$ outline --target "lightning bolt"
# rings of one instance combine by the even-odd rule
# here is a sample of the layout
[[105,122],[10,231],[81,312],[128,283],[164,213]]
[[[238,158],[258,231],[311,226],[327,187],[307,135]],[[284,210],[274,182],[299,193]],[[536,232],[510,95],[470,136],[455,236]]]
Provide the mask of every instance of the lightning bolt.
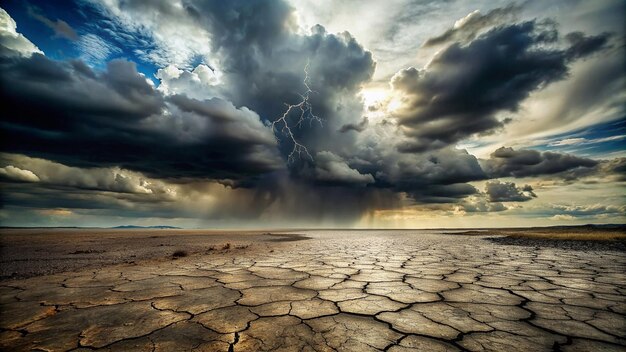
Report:
[[[308,59],[304,69],[305,76],[302,84],[307,88],[303,94],[298,93],[302,100],[296,104],[289,104],[285,103],[286,109],[282,116],[273,121],[271,125],[273,131],[278,131],[278,126],[282,124],[281,133],[287,136],[291,141],[293,145],[292,150],[287,159],[288,163],[294,162],[296,157],[300,158],[303,154],[312,160],[313,159],[306,146],[296,140],[292,130],[292,128],[296,127],[300,128],[305,121],[309,121],[310,126],[314,121],[319,123],[322,127],[322,119],[313,112],[313,107],[310,101],[310,95],[316,92],[310,88],[310,78],[308,70],[309,66],[309,61]],[[297,121],[293,127],[289,124],[288,118],[293,112],[299,110],[300,112]]]

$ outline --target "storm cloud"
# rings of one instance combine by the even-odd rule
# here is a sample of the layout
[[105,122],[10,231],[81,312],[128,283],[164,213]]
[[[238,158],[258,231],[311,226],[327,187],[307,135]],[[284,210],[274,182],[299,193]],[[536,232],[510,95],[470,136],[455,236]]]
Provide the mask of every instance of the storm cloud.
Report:
[[605,32],[595,36],[587,36],[582,32],[572,32],[565,35],[565,39],[570,45],[566,52],[567,56],[572,60],[585,57],[607,48],[609,40],[612,35],[613,34]]
[[338,131],[342,133],[345,133],[351,131],[357,132],[361,132],[364,131],[368,124],[368,117],[366,116],[358,123],[349,123],[342,126],[341,127]]
[[533,188],[529,185],[525,185],[521,187],[517,187],[514,182],[503,182],[497,180],[493,181],[486,182],[485,194],[486,193],[490,202],[522,202],[530,200],[538,196],[533,192]]
[[493,178],[504,177],[524,177],[546,175],[552,175],[577,169],[590,169],[595,167],[599,162],[595,160],[583,158],[568,154],[549,152],[541,152],[534,150],[515,150],[509,147],[501,147],[493,152],[488,159],[482,160],[483,167],[488,175]]
[[[558,31],[549,23],[540,23],[535,20],[522,23],[495,27],[467,44],[453,43],[435,56],[428,65],[421,70],[410,68],[399,71],[390,81],[394,91],[401,96],[402,105],[393,111],[406,136],[413,140],[400,147],[404,152],[419,152],[451,145],[475,134],[489,134],[504,126],[508,119],[499,115],[506,112],[515,112],[530,93],[567,76],[569,61],[601,49],[602,45],[582,45],[574,43],[568,49],[560,49],[554,45],[558,38]],[[587,42],[592,39],[586,37],[578,41]]]
[[199,101],[182,96],[165,97],[137,72],[134,63],[120,60],[109,61],[106,71],[96,73],[79,61],[64,63],[53,61],[35,52],[31,57],[3,57],[0,62],[0,99],[6,102],[7,113],[1,124],[4,151],[50,159],[67,165],[84,167],[107,166],[118,166],[160,178],[206,177],[216,179],[243,179],[282,168],[282,162],[276,148],[276,142],[271,130],[262,123],[258,115],[245,107],[237,108],[231,103],[217,98]]

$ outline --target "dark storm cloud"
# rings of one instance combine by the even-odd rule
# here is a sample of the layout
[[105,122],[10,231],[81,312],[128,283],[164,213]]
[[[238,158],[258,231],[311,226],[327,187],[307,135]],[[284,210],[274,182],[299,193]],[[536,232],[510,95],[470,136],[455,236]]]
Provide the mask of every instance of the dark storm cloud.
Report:
[[[282,1],[233,2],[208,1],[204,2],[188,2],[186,6],[196,22],[204,26],[212,36],[211,45],[215,54],[216,69],[223,74],[221,93],[237,105],[245,105],[258,112],[263,120],[273,121],[285,112],[285,103],[298,103],[304,90],[304,67],[308,64],[311,103],[317,115],[322,118],[322,123],[304,123],[293,129],[296,139],[306,145],[314,160],[303,158],[289,164],[291,179],[307,190],[307,183],[320,187],[344,187],[349,194],[380,193],[382,188],[406,193],[419,202],[454,202],[478,191],[467,182],[486,178],[475,157],[466,153],[446,148],[419,156],[398,154],[394,145],[387,145],[374,141],[371,145],[361,146],[356,139],[370,126],[361,115],[362,103],[357,94],[361,85],[370,80],[375,67],[372,55],[347,32],[336,34],[329,33],[320,25],[314,26],[308,35],[297,31],[293,9]],[[292,145],[290,139],[280,135],[283,158],[291,151]],[[201,112],[193,100],[186,99],[185,111]],[[339,208],[338,192],[334,191],[326,196],[333,199]],[[183,98],[179,97],[167,100],[181,104]],[[289,121],[295,125],[297,113]],[[292,190],[290,196],[296,196],[297,192]],[[349,131],[357,131],[362,133],[345,133]]]
[[266,225],[273,224],[300,226],[307,224],[347,225],[354,219],[358,219],[362,214],[380,207],[389,209],[397,207],[399,203],[398,195],[388,190],[368,190],[361,188],[309,184],[292,180],[285,173],[277,177],[264,177],[257,183],[255,188],[227,188],[216,183],[198,180],[176,185],[168,185],[176,190],[176,196],[172,197],[159,193],[125,193],[78,188],[41,182],[29,184],[12,182],[8,183],[0,182],[3,191],[0,195],[0,200],[6,209],[71,209],[75,214],[104,216],[190,219],[200,219],[217,224],[241,226],[241,220],[262,219]]
[[610,33],[602,33],[596,36],[587,36],[581,32],[572,32],[565,35],[565,39],[570,45],[566,52],[567,56],[572,60],[585,57],[607,48],[609,40],[613,35]]
[[521,187],[517,187],[514,182],[501,182],[497,180],[486,182],[485,192],[490,202],[522,202],[530,200],[538,196],[533,192],[533,188],[529,185],[525,185]]
[[[549,22],[528,21],[523,23],[497,27],[483,34],[466,45],[454,43],[436,55],[430,63],[422,70],[410,68],[398,72],[391,80],[392,87],[402,98],[403,106],[394,112],[404,133],[413,140],[400,147],[403,152],[420,152],[453,144],[472,135],[490,133],[503,126],[507,119],[498,119],[498,113],[509,111],[515,112],[530,93],[567,76],[569,62],[603,48],[603,45],[575,43],[565,50],[555,47],[558,36],[555,27]],[[583,37],[579,42],[595,41],[590,37]]]
[[336,34],[327,33],[321,25],[313,26],[310,36],[298,34],[293,9],[284,1],[259,1],[255,2],[243,1],[206,1],[201,3],[189,5],[196,7],[202,21],[213,35],[212,45],[216,52],[229,58],[223,62],[232,93],[234,98],[253,102],[252,108],[262,113],[267,112],[267,118],[273,118],[284,110],[284,102],[297,100],[297,93],[301,92],[305,65],[309,60],[311,80],[318,90],[317,103],[324,106],[325,100],[345,89],[349,93],[371,77],[375,66],[371,53],[367,51],[347,32]]
[[485,192],[478,192],[463,199],[458,201],[458,209],[468,213],[477,213],[500,212],[510,209],[501,202],[525,202],[538,197],[530,185],[526,185],[519,187],[514,182],[504,182],[497,180],[492,180],[485,183]]
[[457,184],[441,185],[428,185],[420,189],[413,187],[410,191],[406,192],[416,201],[422,203],[455,203],[467,197],[478,193],[478,190],[472,185],[465,183],[455,183]]
[[373,176],[369,174],[361,174],[356,170],[349,167],[345,160],[331,152],[320,152],[316,154],[315,167],[315,179],[319,182],[326,185],[360,186],[375,182]]
[[[37,55],[29,59],[4,60],[2,64],[2,87],[2,99],[13,99],[11,110],[29,107],[27,113],[12,116],[2,127],[2,133],[9,136],[4,151],[45,158],[71,166],[109,168],[84,175],[79,182],[70,184],[48,177],[38,187],[79,188],[81,202],[89,192],[98,193],[102,208],[127,209],[127,205],[155,198],[153,194],[145,195],[134,177],[130,185],[119,183],[126,180],[115,176],[114,167],[137,171],[156,178],[178,177],[219,179],[223,184],[253,186],[258,197],[241,199],[232,207],[226,206],[232,194],[220,200],[222,210],[206,211],[206,216],[242,218],[258,216],[270,206],[282,215],[293,214],[299,219],[322,217],[341,221],[359,216],[363,211],[395,201],[398,196],[390,191],[363,187],[374,182],[373,176],[350,167],[343,158],[325,150],[333,148],[339,127],[350,123],[359,124],[361,103],[357,95],[360,85],[370,79],[375,65],[371,55],[349,33],[331,34],[317,25],[309,35],[297,34],[293,24],[293,9],[279,1],[234,3],[222,2],[189,3],[187,8],[197,21],[212,31],[214,49],[222,64],[217,68],[223,76],[222,95],[247,109],[218,98],[201,100],[182,95],[164,95],[149,85],[129,62],[113,61],[103,73],[94,72],[81,62],[59,63]],[[311,88],[317,90],[312,96],[315,112],[324,119],[322,126],[305,124],[294,130],[316,157],[316,161],[292,163],[292,168],[304,166],[313,173],[293,172],[289,178],[262,174],[282,168],[284,164],[275,151],[276,142],[271,132],[261,121],[272,121],[284,111],[286,102],[298,101],[303,90],[304,68],[308,61]],[[100,190],[112,192],[131,192],[133,198],[125,203]],[[32,203],[32,207],[62,207],[63,201],[39,206],[34,195],[21,204]],[[81,206],[79,200],[69,199],[66,207]],[[19,203],[19,191],[11,192],[14,205]],[[344,136],[339,142],[351,147],[352,141]],[[251,211],[244,211],[241,204],[250,204]],[[18,140],[33,141],[26,145],[18,144]],[[292,146],[283,143],[286,153]],[[45,173],[31,168],[44,177]],[[172,215],[181,213],[170,209]]]
[[[223,71],[227,98],[239,105],[245,105],[259,113],[263,120],[274,121],[285,112],[285,103],[294,104],[302,100],[300,95],[306,89],[303,83],[305,77],[304,68],[308,65],[310,88],[315,91],[310,95],[315,114],[323,118],[323,124],[303,124],[293,131],[297,138],[312,149],[314,153],[336,147],[338,131],[343,125],[357,123],[361,119],[360,110],[362,104],[356,95],[361,85],[371,79],[375,66],[372,55],[347,32],[335,34],[329,33],[320,25],[313,26],[309,34],[299,34],[293,7],[282,1],[206,1],[188,4],[197,14],[196,20],[203,24],[212,35],[212,48],[221,60],[219,70]],[[288,152],[292,147],[286,137],[281,144],[283,151]],[[297,118],[295,113],[289,120],[295,124]],[[351,138],[344,136],[344,140]]]
[[426,40],[423,45],[425,47],[438,45],[454,41],[465,42],[473,40],[479,33],[479,31],[493,25],[502,23],[513,18],[520,10],[521,6],[513,4],[506,7],[494,9],[483,15],[478,11],[473,12],[458,21],[454,26],[438,36],[432,37]]
[[2,151],[45,158],[71,166],[90,167],[118,166],[160,178],[200,177],[222,179],[243,179],[282,168],[282,163],[276,152],[274,139],[269,129],[263,125],[255,113],[245,108],[238,109],[228,102],[215,98],[210,100],[198,101],[176,96],[166,99],[147,82],[146,78],[137,73],[134,63],[118,60],[109,62],[104,72],[94,73],[81,62],[65,63],[53,61],[39,54],[34,54],[30,57],[4,57],[0,59],[0,98],[5,104],[1,131],[3,138]]
[[466,182],[482,180],[486,177],[475,156],[469,154],[465,151],[452,148],[446,148],[422,154],[408,154],[396,152],[395,148],[378,145],[362,146],[358,154],[361,161],[356,161],[352,164],[359,172],[373,174],[377,180],[373,187],[390,188],[398,192],[404,192],[419,203],[452,203],[471,195],[478,193],[478,189]]
[[492,153],[489,159],[482,160],[482,165],[486,173],[492,178],[503,177],[528,177],[546,175],[552,175],[575,170],[590,171],[600,163],[594,160],[579,157],[569,154],[565,154],[550,152],[541,152],[534,150],[514,150],[513,148],[501,147]]
[[617,181],[626,181],[626,160],[625,156],[620,158],[616,158],[611,160],[605,161],[600,165],[600,171],[604,174],[612,174],[617,175]]
[[[285,104],[297,104],[306,90],[304,69],[308,67],[308,84],[313,91],[309,94],[314,113],[321,118],[321,123],[303,123],[292,129],[295,138],[309,149],[310,154],[339,149],[354,143],[355,134],[343,134],[339,131],[346,125],[360,129],[362,103],[357,94],[362,84],[370,80],[375,68],[375,63],[370,53],[348,32],[328,33],[322,25],[314,25],[308,33],[303,33],[297,25],[295,10],[286,1],[189,1],[185,3],[184,17],[167,2],[126,2],[119,4],[120,10],[153,15],[169,25],[192,22],[205,29],[211,38],[206,44],[211,47],[212,57],[207,58],[221,78],[219,86],[205,92],[209,96],[219,95],[239,106],[245,106],[258,113],[263,121],[270,122],[279,118],[286,110]],[[282,134],[282,126],[278,126],[279,146],[284,157],[292,151],[293,144],[291,138]],[[294,127],[298,121],[299,109],[286,119]],[[299,162],[288,164],[292,170],[303,166],[316,167]],[[294,175],[300,174],[296,169]]]
[[364,116],[362,120],[358,123],[349,123],[342,126],[341,127],[338,131],[342,133],[345,133],[350,131],[359,132],[360,132],[364,131],[368,124],[368,117]]
[[[201,20],[213,35],[212,44],[217,52],[228,57],[223,69],[230,73],[230,83],[236,84],[237,92],[248,98],[259,99],[262,91],[268,91],[272,98],[291,98],[301,89],[303,69],[308,59],[310,61],[311,77],[319,87],[324,89],[319,92],[322,96],[327,89],[333,92],[344,89],[354,89],[370,78],[374,70],[374,64],[371,53],[367,51],[347,32],[336,34],[327,33],[321,25],[313,26],[310,36],[297,34],[296,20],[294,10],[288,3],[281,1],[222,1],[212,0],[189,5],[196,8]],[[280,90],[279,83],[285,84],[288,86]]]
[[557,174],[555,176],[564,181],[570,183],[581,181],[587,183],[610,182],[621,182],[626,181],[626,158],[621,157],[608,160],[599,160],[594,167],[578,167],[567,170]]

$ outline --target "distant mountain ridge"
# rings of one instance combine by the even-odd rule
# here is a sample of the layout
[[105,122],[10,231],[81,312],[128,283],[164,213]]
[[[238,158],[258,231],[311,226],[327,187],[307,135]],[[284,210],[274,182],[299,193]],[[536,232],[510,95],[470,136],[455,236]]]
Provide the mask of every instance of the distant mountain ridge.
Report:
[[151,226],[147,226],[127,225],[123,225],[119,226],[111,227],[114,229],[181,229],[180,227],[161,225]]

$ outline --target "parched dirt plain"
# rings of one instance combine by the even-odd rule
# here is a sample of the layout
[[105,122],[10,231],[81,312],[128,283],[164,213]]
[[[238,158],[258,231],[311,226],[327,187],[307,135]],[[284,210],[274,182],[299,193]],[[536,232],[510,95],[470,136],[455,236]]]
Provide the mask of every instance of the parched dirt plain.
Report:
[[[251,232],[243,235],[188,233],[183,231],[133,232],[104,236],[95,230],[80,237],[48,236],[48,253],[34,241],[33,230],[2,234],[2,265],[11,268],[0,283],[0,349],[7,351],[333,351],[483,351],[624,351],[626,347],[626,253],[623,244],[609,241],[590,244],[586,241],[562,245],[535,240],[507,242],[491,235],[455,235],[424,231],[296,231],[280,236]],[[74,271],[44,270],[48,256],[52,266]],[[80,265],[65,267],[59,263],[75,260],[81,255]],[[28,267],[36,257],[44,263],[34,268]],[[172,258],[174,249],[187,252]]]

